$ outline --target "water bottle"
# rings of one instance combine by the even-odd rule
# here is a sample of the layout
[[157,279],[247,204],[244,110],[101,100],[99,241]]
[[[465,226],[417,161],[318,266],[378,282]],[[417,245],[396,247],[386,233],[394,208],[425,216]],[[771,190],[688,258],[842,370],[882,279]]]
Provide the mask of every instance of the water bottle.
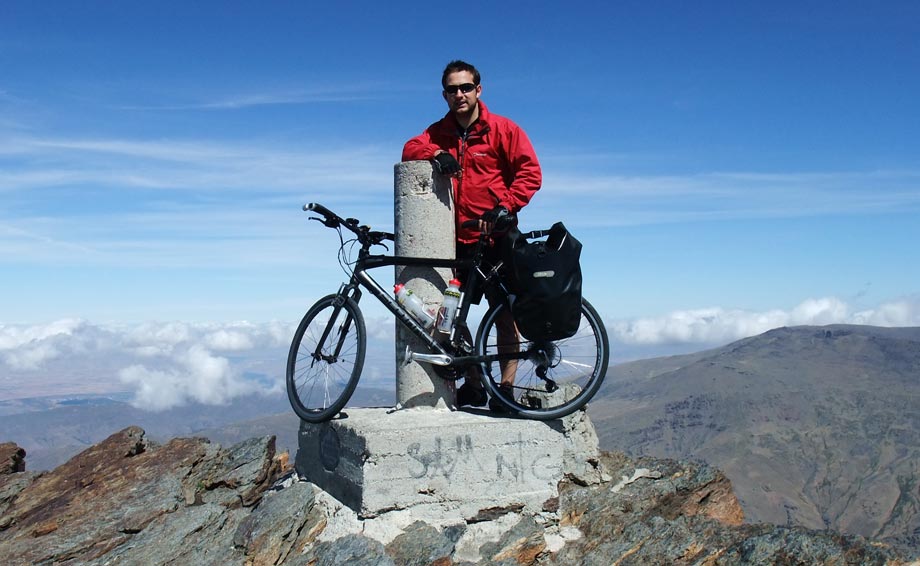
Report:
[[405,308],[413,317],[417,321],[427,330],[433,326],[435,321],[434,317],[427,311],[422,301],[410,290],[406,289],[404,285],[400,283],[395,285],[394,290],[397,302]]
[[439,310],[437,326],[438,331],[448,334],[451,330],[458,305],[460,301],[460,281],[456,279],[452,279],[449,283],[447,289],[445,289],[442,304]]

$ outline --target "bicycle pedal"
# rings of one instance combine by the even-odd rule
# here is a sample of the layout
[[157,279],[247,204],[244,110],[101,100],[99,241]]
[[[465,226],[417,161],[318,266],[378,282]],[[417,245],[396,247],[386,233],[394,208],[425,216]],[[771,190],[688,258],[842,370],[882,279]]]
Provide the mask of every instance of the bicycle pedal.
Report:
[[412,361],[412,353],[409,347],[410,346],[406,346],[405,353],[403,359],[403,365],[409,365]]
[[448,366],[453,362],[453,358],[450,356],[442,354],[425,354],[412,352],[407,345],[404,361],[406,365],[413,361],[442,366]]

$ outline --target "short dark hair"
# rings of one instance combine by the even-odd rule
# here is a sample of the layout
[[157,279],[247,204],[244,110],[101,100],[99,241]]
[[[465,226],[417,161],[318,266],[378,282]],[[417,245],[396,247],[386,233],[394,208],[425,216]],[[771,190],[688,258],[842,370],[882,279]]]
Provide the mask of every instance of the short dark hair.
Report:
[[462,60],[454,60],[447,64],[442,75],[442,87],[446,87],[447,76],[457,72],[466,71],[472,74],[473,78],[473,83],[478,86],[481,80],[479,71],[472,65]]

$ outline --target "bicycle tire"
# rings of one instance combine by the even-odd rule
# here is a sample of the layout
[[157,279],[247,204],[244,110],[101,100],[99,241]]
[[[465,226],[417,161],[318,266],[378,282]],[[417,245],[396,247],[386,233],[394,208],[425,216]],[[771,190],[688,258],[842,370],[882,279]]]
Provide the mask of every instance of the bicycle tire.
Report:
[[[530,351],[531,355],[518,361],[512,397],[500,389],[501,369],[499,362],[481,362],[483,383],[490,395],[513,412],[521,416],[538,420],[552,420],[566,416],[584,407],[600,388],[606,375],[609,359],[609,342],[605,326],[593,306],[583,298],[581,308],[581,318],[578,330],[572,337],[540,344],[528,341],[522,337],[518,343],[509,345],[524,351]],[[498,350],[496,330],[496,321],[503,312],[507,312],[508,306],[503,303],[495,306],[486,313],[477,332],[476,353],[480,356],[496,354]],[[541,365],[545,367],[547,375],[559,388],[548,392],[547,382],[538,376],[537,371]]]
[[[287,393],[294,412],[304,421],[318,423],[332,419],[344,408],[354,392],[363,369],[366,351],[366,329],[363,316],[357,304],[350,298],[332,294],[317,301],[307,312],[296,330],[289,352],[286,371]],[[325,333],[328,337],[320,351],[320,357],[316,358],[317,345]],[[342,339],[341,345],[337,343],[336,336]]]

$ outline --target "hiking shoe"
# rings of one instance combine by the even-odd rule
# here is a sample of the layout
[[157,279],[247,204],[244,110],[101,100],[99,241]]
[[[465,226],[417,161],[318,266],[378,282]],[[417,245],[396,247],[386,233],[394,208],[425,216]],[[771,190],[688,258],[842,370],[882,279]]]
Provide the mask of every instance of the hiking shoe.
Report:
[[[494,397],[489,400],[489,408],[492,412],[501,413],[508,413],[512,411],[499,400]],[[504,397],[511,400],[514,400],[514,389],[512,385],[503,383],[498,387]]]
[[487,394],[482,386],[477,387],[469,384],[469,382],[465,382],[457,389],[456,400],[457,407],[466,406],[481,407],[487,404]]

